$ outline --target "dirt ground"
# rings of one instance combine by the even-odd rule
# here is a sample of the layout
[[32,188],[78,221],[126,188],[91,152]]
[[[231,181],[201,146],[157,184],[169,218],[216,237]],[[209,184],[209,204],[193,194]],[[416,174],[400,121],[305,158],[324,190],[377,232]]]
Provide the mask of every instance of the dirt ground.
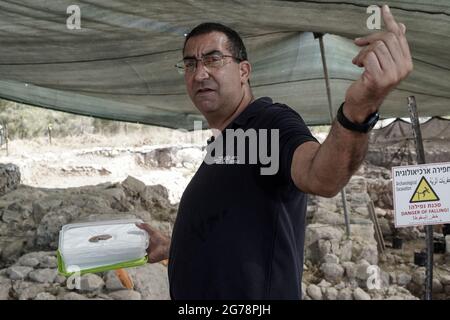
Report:
[[190,166],[174,167],[169,169],[150,167],[138,161],[139,156],[157,148],[168,146],[187,146],[192,145],[192,133],[183,133],[168,129],[159,128],[146,134],[137,133],[129,134],[120,134],[113,136],[94,135],[94,134],[80,136],[52,139],[51,145],[47,137],[42,137],[31,140],[13,140],[9,142],[7,151],[4,144],[0,152],[0,163],[12,163],[19,166],[21,174],[21,182],[26,185],[43,188],[61,188],[78,187],[88,185],[95,185],[106,182],[117,182],[122,181],[129,175],[134,176],[148,185],[161,184],[169,190],[169,198],[172,203],[177,203],[196,169],[196,161]]

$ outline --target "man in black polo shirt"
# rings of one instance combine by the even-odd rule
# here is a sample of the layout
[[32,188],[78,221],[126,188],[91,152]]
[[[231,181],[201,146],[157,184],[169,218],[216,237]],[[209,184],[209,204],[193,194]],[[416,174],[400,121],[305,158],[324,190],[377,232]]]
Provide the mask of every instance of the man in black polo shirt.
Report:
[[[155,262],[169,258],[168,272],[172,299],[301,299],[301,284],[307,193],[330,197],[336,195],[347,182],[363,160],[367,147],[368,133],[378,118],[378,110],[384,98],[413,69],[403,24],[396,23],[388,8],[384,6],[383,15],[387,30],[354,41],[363,48],[353,60],[354,64],[365,68],[365,73],[347,89],[345,102],[340,109],[327,138],[322,145],[316,141],[297,112],[285,105],[273,102],[269,97],[254,99],[249,82],[251,69],[242,40],[236,32],[220,24],[208,23],[199,25],[187,35],[183,51],[183,59],[179,66],[184,73],[187,91],[194,104],[205,117],[210,127],[215,129],[215,140],[209,141],[207,158],[215,161],[203,162],[187,187],[181,199],[171,241],[146,224],[140,226],[150,233],[149,262]],[[242,150],[237,144],[219,149],[240,135],[246,133]],[[250,161],[256,153],[257,161]]]

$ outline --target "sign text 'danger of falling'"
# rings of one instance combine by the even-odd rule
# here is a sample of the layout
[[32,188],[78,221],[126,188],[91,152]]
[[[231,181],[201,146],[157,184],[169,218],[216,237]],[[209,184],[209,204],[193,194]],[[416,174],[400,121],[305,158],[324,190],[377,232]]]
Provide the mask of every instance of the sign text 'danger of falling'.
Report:
[[394,201],[395,227],[403,227],[421,225],[428,225],[450,223],[450,163],[438,163],[421,165],[394,167],[392,169],[392,177]]

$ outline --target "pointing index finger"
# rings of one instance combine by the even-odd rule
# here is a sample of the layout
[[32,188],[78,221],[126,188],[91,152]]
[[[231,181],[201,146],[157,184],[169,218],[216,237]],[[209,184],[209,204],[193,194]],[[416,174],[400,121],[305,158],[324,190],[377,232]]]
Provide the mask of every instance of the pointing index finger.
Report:
[[382,10],[382,14],[385,25],[387,30],[397,34],[401,31],[399,26],[395,20],[388,6],[389,5],[383,5]]

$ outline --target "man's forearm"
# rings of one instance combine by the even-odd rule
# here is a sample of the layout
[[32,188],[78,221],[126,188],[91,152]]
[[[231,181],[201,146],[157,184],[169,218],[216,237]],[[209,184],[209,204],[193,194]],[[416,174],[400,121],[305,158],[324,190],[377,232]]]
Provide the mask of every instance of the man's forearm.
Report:
[[358,169],[365,157],[368,146],[368,134],[351,131],[343,127],[336,121],[334,121],[327,137],[316,153],[311,164],[310,173],[312,176],[308,178],[314,181],[313,193],[330,197],[336,195],[347,183],[354,172]]
[[[346,92],[343,113],[350,123],[361,124],[371,120],[371,116],[379,109],[384,99],[413,69],[412,59],[405,33],[407,28],[404,24],[396,22],[388,6],[384,4],[382,13],[386,31],[373,33],[364,37],[355,39],[354,43],[362,48],[351,62],[359,67],[364,67],[364,71],[359,78],[350,85]],[[368,134],[348,130],[335,120],[327,138],[321,146],[313,142],[307,142],[299,146],[295,152],[291,167],[291,176],[296,186],[302,191],[325,196],[333,196],[339,192],[357,169],[364,159],[368,145]]]

